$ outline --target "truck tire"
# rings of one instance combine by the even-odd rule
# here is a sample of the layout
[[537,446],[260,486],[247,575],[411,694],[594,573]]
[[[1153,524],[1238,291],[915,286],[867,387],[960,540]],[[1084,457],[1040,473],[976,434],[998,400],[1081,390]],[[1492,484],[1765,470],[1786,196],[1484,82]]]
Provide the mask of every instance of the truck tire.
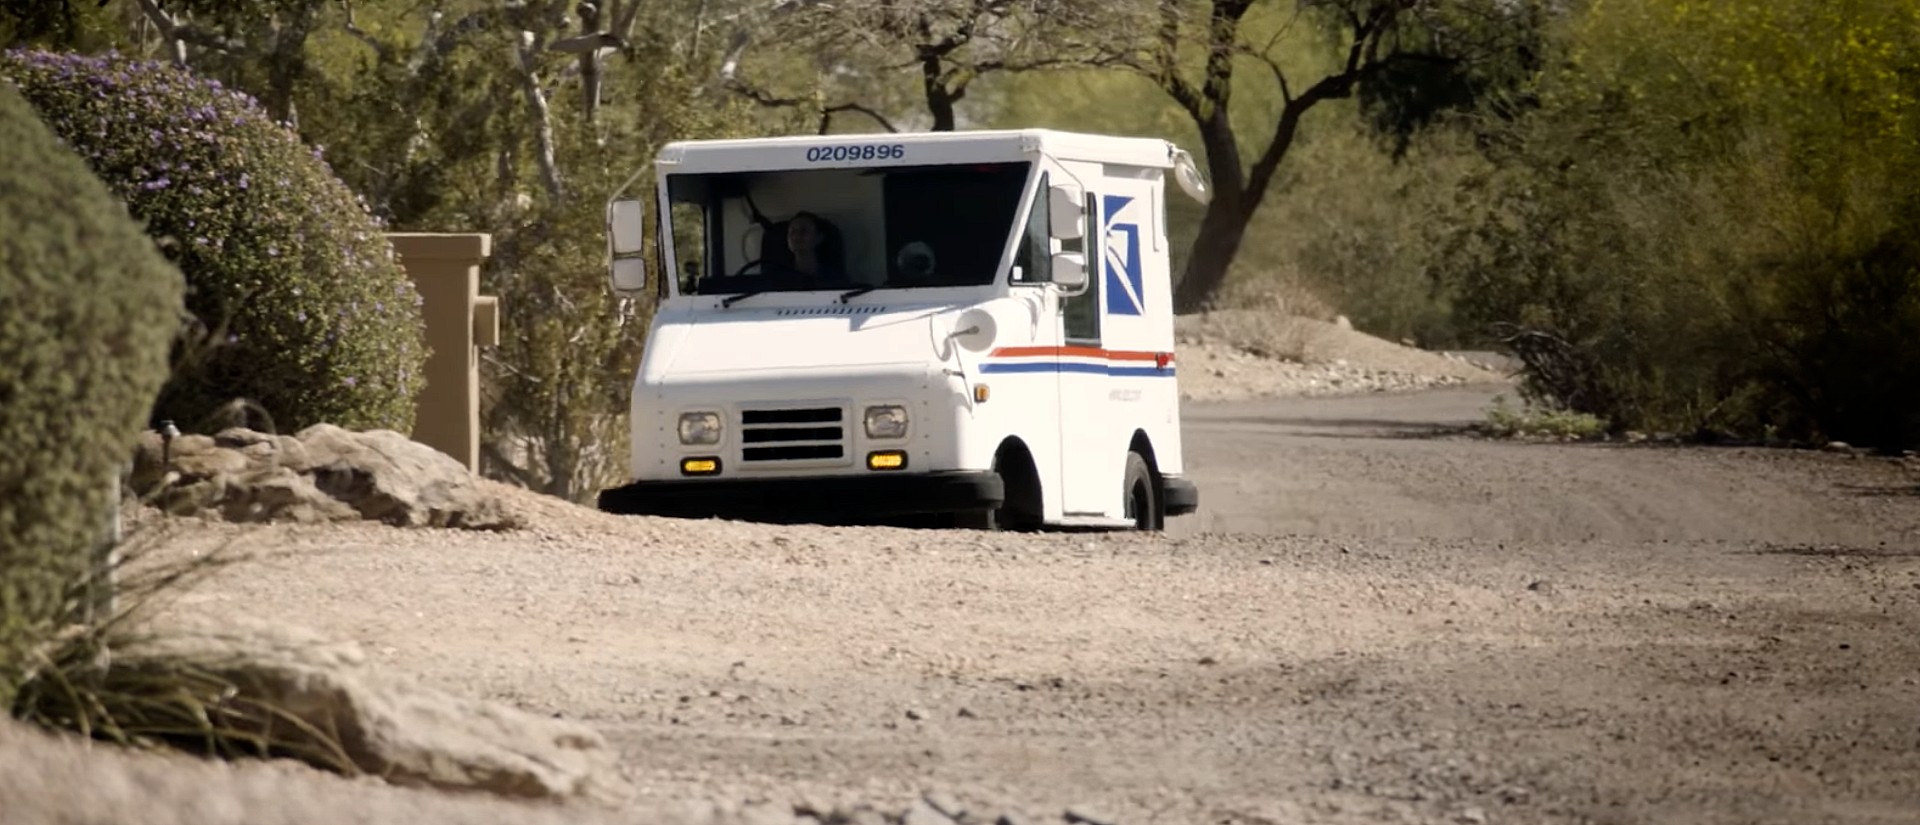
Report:
[[1161,529],[1162,525],[1159,491],[1147,461],[1138,452],[1128,451],[1124,484],[1125,498],[1125,517],[1133,522],[1135,529],[1150,531]]

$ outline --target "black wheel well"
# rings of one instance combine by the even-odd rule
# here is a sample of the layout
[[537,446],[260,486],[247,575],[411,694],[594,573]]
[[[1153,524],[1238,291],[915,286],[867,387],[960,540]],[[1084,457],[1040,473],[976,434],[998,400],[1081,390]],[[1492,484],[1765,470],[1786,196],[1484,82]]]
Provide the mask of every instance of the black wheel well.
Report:
[[1044,502],[1038,468],[1029,448],[1022,440],[1015,436],[1008,436],[997,448],[994,462],[1005,484],[1006,498],[1009,509],[1023,513],[1031,520],[1038,521],[1044,513]]
[[1147,464],[1151,479],[1157,488],[1162,487],[1162,478],[1150,439],[1144,430],[1136,430],[1133,435],[1129,447],[1129,451],[1140,454]]

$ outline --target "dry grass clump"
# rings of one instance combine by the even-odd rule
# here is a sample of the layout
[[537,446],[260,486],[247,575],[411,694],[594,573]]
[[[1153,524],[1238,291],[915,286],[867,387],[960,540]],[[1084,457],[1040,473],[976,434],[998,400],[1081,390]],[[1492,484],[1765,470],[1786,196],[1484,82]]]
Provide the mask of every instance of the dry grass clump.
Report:
[[7,711],[18,720],[138,749],[169,748],[220,759],[286,757],[349,776],[360,773],[334,732],[316,729],[291,713],[244,691],[242,686],[185,658],[147,651],[134,658],[115,653],[151,647],[158,638],[146,621],[156,607],[237,560],[231,543],[204,554],[165,563],[148,563],[148,556],[166,544],[169,531],[163,523],[138,527],[111,569],[73,584],[74,599],[98,587],[111,587],[117,595],[114,611],[97,621],[69,626],[32,652],[28,671]]

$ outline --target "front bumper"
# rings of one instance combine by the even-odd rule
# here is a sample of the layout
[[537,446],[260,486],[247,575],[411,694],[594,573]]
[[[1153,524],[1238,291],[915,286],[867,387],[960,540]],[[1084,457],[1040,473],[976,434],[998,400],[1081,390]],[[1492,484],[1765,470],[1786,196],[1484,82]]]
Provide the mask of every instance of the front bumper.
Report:
[[998,509],[1006,497],[1002,477],[990,471],[959,472],[810,477],[643,480],[601,491],[597,502],[599,510],[626,515],[650,515],[680,518],[723,518],[756,521],[829,523],[868,521],[895,517]]
[[1168,477],[1163,479],[1163,510],[1165,515],[1170,516],[1188,515],[1197,511],[1199,504],[1199,496],[1197,485],[1190,480],[1179,477]]

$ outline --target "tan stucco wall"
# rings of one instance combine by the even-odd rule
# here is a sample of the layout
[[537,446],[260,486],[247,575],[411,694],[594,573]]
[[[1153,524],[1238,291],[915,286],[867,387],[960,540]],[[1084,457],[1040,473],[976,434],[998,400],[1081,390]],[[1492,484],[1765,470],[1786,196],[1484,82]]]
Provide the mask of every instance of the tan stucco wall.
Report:
[[418,399],[413,439],[446,453],[477,473],[479,465],[479,347],[498,344],[497,299],[478,295],[479,266],[490,254],[490,234],[396,233],[389,235],[399,263],[404,267],[423,299],[422,312],[430,354],[426,362],[426,384]]

